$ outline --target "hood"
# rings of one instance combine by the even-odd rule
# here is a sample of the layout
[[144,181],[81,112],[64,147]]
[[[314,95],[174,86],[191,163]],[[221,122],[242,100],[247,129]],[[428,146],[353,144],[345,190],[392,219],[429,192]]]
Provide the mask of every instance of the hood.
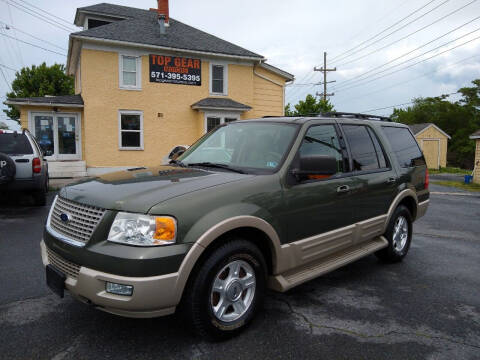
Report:
[[138,168],[115,172],[92,178],[64,187],[60,192],[60,196],[78,202],[107,209],[143,213],[147,213],[152,206],[169,199],[188,193],[207,188],[252,177],[253,175],[240,174],[226,171],[209,171],[193,168],[185,168],[170,166],[157,166],[159,167]]

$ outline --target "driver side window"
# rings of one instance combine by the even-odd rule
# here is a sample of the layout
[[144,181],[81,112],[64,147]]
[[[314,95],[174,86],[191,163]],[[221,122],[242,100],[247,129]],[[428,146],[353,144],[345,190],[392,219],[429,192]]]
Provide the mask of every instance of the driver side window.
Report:
[[[342,150],[340,146],[337,133],[334,125],[327,124],[323,125],[313,126],[309,128],[304,138],[299,150],[300,157],[314,155],[322,155],[334,157],[337,161],[337,173],[345,172],[342,154]],[[308,179],[321,179],[330,177],[330,175],[309,175]]]

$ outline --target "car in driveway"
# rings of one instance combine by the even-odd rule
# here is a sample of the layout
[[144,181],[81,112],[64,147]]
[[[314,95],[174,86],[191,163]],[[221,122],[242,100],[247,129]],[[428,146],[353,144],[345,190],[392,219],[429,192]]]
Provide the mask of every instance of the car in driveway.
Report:
[[102,175],[62,189],[52,204],[41,245],[42,255],[50,288],[62,297],[66,288],[77,299],[107,312],[128,317],[153,317],[172,314],[178,307],[199,334],[208,338],[230,337],[245,328],[260,308],[266,288],[282,292],[372,253],[387,262],[398,262],[406,256],[412,240],[412,223],[425,214],[429,203],[428,172],[420,149],[408,127],[375,116],[343,113],[333,113],[315,117],[275,117],[239,121],[223,124],[205,135],[167,166],[143,167]]
[[9,130],[0,130],[0,194],[4,194],[11,193],[15,194],[20,192],[25,193],[30,193],[33,197],[35,204],[41,206],[46,205],[46,197],[49,185],[48,166],[47,162],[44,158],[42,149],[28,130],[24,130],[20,132]]

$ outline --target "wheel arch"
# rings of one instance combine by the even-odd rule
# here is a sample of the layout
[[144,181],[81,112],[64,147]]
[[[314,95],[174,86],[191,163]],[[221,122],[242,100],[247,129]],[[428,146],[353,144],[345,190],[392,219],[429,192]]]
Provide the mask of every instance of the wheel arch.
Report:
[[273,227],[269,223],[262,219],[254,216],[237,216],[225,220],[217,224],[205,232],[194,244],[183,261],[180,267],[175,292],[179,303],[185,288],[194,271],[195,267],[202,263],[202,261],[226,239],[232,236],[239,236],[243,237],[257,245],[264,256],[267,264],[269,274],[279,273],[285,264],[284,264],[279,236]]
[[389,208],[386,221],[385,222],[383,231],[385,232],[388,225],[395,209],[400,205],[404,205],[408,208],[412,215],[412,219],[415,220],[417,212],[418,204],[418,199],[416,193],[411,189],[405,189],[398,194],[392,202]]

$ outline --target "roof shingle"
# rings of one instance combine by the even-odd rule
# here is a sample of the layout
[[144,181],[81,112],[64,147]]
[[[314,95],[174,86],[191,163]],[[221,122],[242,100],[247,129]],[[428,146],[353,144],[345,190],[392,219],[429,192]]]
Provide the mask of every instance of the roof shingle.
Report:
[[198,101],[190,106],[194,109],[209,109],[207,108],[216,109],[228,109],[246,111],[251,109],[251,107],[228,98],[213,98],[208,97]]
[[13,98],[8,98],[6,103],[17,103],[48,104],[53,104],[76,105],[84,105],[83,98],[79,94],[77,95],[51,96],[37,97]]
[[157,12],[122,6],[104,3],[77,9],[77,18],[79,13],[97,13],[122,17],[127,19],[115,21],[109,24],[104,25],[71,34],[73,37],[78,36],[121,41],[149,45],[171,48],[214,53],[253,58],[263,59],[263,56],[248,50],[171,18],[165,34],[160,34],[160,27],[158,23],[158,16]]

